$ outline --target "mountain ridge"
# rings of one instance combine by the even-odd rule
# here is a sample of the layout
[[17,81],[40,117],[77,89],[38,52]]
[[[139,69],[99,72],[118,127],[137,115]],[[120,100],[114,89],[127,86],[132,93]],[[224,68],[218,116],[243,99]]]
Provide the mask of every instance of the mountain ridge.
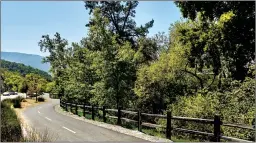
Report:
[[6,60],[12,62],[21,63],[25,65],[30,66],[34,68],[36,68],[49,73],[50,65],[49,63],[42,63],[43,56],[38,55],[34,54],[30,54],[18,52],[9,52],[1,51],[1,59]]
[[27,75],[28,74],[33,73],[41,76],[47,80],[50,81],[52,77],[51,76],[50,74],[46,72],[36,68],[30,67],[32,66],[27,66],[21,63],[12,62],[8,61],[2,59],[1,62],[1,69],[5,69],[12,72],[17,72],[21,74],[23,76]]

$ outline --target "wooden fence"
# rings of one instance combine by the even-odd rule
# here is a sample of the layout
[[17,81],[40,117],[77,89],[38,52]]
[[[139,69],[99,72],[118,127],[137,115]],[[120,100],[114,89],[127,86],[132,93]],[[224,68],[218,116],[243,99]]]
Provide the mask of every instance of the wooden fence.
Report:
[[[216,115],[214,119],[210,119],[192,118],[186,117],[172,116],[171,112],[167,112],[167,115],[154,114],[142,113],[140,111],[134,112],[136,111],[121,110],[121,108],[117,109],[108,109],[105,107],[89,106],[84,104],[72,103],[68,103],[61,100],[60,101],[60,106],[67,111],[68,111],[68,106],[70,110],[72,113],[72,107],[75,112],[74,114],[78,115],[79,108],[81,108],[83,113],[84,118],[86,114],[90,114],[93,121],[94,119],[95,121],[95,115],[97,114],[95,110],[99,110],[102,111],[102,115],[101,115],[104,122],[106,122],[107,118],[117,119],[117,125],[121,125],[121,121],[123,120],[127,122],[136,123],[139,131],[141,132],[143,126],[153,128],[161,128],[165,129],[166,137],[167,139],[171,139],[171,131],[175,131],[193,134],[207,136],[214,138],[210,141],[216,142],[220,142],[220,138],[221,139],[238,142],[253,142],[251,141],[245,140],[232,137],[225,136],[221,134],[221,126],[224,126],[238,128],[242,129],[255,130],[251,127],[238,125],[234,124],[222,123],[220,117]],[[192,130],[181,128],[174,128],[171,124],[172,120],[178,120],[183,121],[194,122],[204,124],[210,124],[214,126],[213,132],[211,133],[194,130]],[[166,119],[166,126],[159,125],[146,122],[142,121],[142,116],[143,116]],[[122,114],[129,114],[137,116],[137,120],[122,117]],[[107,113],[110,112],[115,112],[117,116],[108,116]],[[88,110],[86,109],[90,109],[90,111]]]

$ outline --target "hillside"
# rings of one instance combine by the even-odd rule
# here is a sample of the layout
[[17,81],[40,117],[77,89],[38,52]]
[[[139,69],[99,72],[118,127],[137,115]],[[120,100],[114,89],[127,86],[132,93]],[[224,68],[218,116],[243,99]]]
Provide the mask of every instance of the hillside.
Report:
[[1,55],[1,59],[13,62],[25,64],[24,65],[32,66],[31,67],[39,69],[46,72],[49,72],[50,66],[50,64],[48,63],[43,63],[41,62],[43,57],[38,55],[29,54],[14,52],[3,52],[2,50]]
[[7,70],[20,73],[22,76],[23,74],[23,76],[28,74],[31,73],[37,74],[43,77],[48,80],[51,80],[51,77],[47,72],[34,68],[33,67],[24,65],[25,64],[18,63],[2,60],[1,61],[1,68],[7,69]]

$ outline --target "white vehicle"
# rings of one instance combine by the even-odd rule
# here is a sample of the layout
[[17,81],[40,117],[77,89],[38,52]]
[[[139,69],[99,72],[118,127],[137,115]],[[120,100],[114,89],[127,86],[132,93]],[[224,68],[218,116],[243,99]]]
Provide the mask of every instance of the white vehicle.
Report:
[[10,93],[9,92],[5,92],[4,91],[3,96],[10,96]]

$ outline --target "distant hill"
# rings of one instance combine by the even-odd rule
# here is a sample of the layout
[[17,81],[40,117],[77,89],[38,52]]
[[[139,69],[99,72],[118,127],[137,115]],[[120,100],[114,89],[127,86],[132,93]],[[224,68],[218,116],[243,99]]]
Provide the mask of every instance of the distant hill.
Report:
[[1,59],[13,62],[19,63],[23,63],[24,65],[28,65],[34,68],[36,68],[44,71],[49,72],[50,66],[50,64],[48,63],[44,63],[44,64],[41,62],[43,57],[38,55],[29,54],[14,52],[3,52],[2,50],[1,55]]
[[43,77],[48,80],[51,80],[51,77],[47,72],[34,68],[33,67],[24,65],[25,64],[18,63],[2,60],[1,61],[1,68],[3,68],[13,72],[17,72],[24,76],[30,73],[32,73],[37,74]]

